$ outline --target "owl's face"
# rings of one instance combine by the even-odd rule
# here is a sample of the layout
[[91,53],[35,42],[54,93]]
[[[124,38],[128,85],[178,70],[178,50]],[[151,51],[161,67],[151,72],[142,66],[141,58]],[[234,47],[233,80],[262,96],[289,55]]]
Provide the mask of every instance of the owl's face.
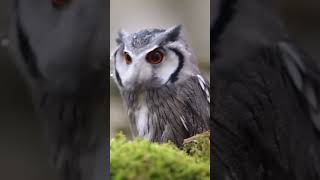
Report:
[[134,90],[138,88],[146,88],[144,89],[158,88],[167,84],[179,83],[188,77],[197,73],[198,69],[191,51],[186,44],[180,37],[180,32],[181,26],[177,26],[166,30],[160,29],[150,29],[144,30],[131,34],[122,31],[118,40],[119,47],[111,57],[113,68],[113,72],[115,80],[121,90]]

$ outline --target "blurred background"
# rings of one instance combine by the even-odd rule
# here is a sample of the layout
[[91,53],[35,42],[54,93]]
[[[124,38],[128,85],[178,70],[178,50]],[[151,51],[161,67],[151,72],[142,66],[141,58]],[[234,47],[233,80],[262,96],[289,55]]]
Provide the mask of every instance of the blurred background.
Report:
[[[9,3],[13,0],[1,0],[0,3],[0,144],[0,180],[49,180],[53,179],[47,163],[46,153],[46,149],[40,123],[35,117],[31,103],[31,99],[27,88],[22,78],[16,69],[13,60],[8,51],[6,36],[7,36],[10,13],[13,13],[9,7]],[[209,35],[207,26],[208,24],[208,6],[203,7],[209,0],[186,0],[182,1],[162,0],[134,0],[111,0],[111,36],[110,41],[112,50],[115,48],[114,39],[118,30],[123,28],[130,32],[136,31],[146,27],[168,27],[180,23],[184,25],[184,33],[195,51],[197,56],[204,64],[200,66],[205,70],[208,70],[208,44]],[[277,0],[277,8],[290,34],[306,52],[320,62],[320,0]],[[111,111],[112,117],[111,125],[113,133],[123,129],[128,131],[126,115],[120,112],[123,108],[119,99],[118,92],[111,83]],[[124,119],[123,121],[117,120]]]
[[[111,0],[111,9],[110,13],[111,17],[110,22],[110,52],[114,51],[116,47],[115,39],[117,38],[118,32],[121,28],[131,33],[139,31],[146,28],[168,28],[182,23],[182,35],[192,47],[198,59],[201,70],[209,80],[210,52],[210,0],[201,0],[197,1],[193,0],[185,0],[181,3],[183,1],[161,0]],[[111,137],[115,135],[117,132],[121,131],[130,138],[131,136],[127,114],[122,103],[118,90],[113,80],[110,80],[110,119]]]
[[10,18],[10,13],[13,13],[11,9],[11,0],[1,0],[0,3],[0,180],[53,180],[54,176],[53,173],[49,167],[47,157],[47,151],[42,129],[43,125],[35,117],[30,95],[23,78],[17,70],[14,63],[13,59],[8,50],[9,42],[7,38],[9,30]]

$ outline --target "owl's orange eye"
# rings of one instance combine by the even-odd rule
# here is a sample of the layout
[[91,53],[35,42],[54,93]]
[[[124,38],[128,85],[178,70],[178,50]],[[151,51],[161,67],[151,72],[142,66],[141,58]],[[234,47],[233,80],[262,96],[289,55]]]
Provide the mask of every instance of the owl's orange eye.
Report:
[[62,7],[67,4],[69,0],[52,0],[52,2],[53,6],[58,8]]
[[124,52],[124,58],[126,62],[126,64],[131,64],[132,63],[132,59],[128,53],[126,52]]
[[164,55],[163,51],[160,50],[160,49],[156,49],[152,51],[147,54],[146,58],[147,62],[151,63],[152,64],[157,64],[161,63],[164,57]]

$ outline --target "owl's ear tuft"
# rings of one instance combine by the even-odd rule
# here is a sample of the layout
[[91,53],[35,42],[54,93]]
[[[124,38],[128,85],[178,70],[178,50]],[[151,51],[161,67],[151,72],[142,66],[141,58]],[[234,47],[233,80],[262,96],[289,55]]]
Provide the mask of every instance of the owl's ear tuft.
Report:
[[172,42],[176,41],[179,37],[181,32],[182,25],[178,25],[173,27],[165,31],[166,37],[166,41],[168,42]]
[[119,45],[123,43],[123,39],[130,34],[124,30],[120,30],[118,33],[118,38],[116,39],[116,43]]
[[117,38],[116,39],[116,43],[119,45],[123,43],[121,38],[119,37]]

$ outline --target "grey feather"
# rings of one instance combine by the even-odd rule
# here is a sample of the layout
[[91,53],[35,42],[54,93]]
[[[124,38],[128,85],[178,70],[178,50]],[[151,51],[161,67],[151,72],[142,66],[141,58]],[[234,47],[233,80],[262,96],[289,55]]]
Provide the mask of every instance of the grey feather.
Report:
[[320,99],[319,92],[317,92],[320,88],[320,73],[315,71],[315,68],[310,67],[306,68],[307,63],[302,61],[308,59],[302,54],[297,54],[299,53],[298,49],[297,49],[287,42],[279,42],[278,46],[282,54],[282,58],[284,62],[284,66],[287,70],[289,76],[291,80],[297,89],[301,94],[301,95],[309,105],[309,110],[310,116],[316,129],[320,132],[320,108],[318,103]]
[[289,44],[284,42],[280,42],[279,45],[279,46],[283,53],[283,59],[285,63],[291,78],[297,88],[301,91],[302,91],[303,85],[303,80],[301,72],[304,72],[305,70],[305,69],[304,65],[299,56],[295,51],[293,51]]

